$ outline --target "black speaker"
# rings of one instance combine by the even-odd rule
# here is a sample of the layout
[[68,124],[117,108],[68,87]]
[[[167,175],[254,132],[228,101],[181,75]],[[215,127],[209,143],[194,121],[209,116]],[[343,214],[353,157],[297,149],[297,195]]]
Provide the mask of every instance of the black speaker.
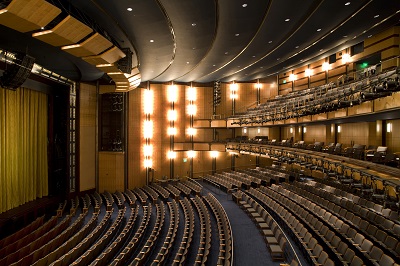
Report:
[[14,60],[12,64],[8,64],[6,69],[0,79],[0,83],[1,87],[14,90],[22,85],[26,80],[29,76],[33,67],[35,60],[35,58],[25,54],[21,53],[17,53]]
[[125,53],[126,56],[117,61],[117,67],[123,72],[129,74],[131,74],[132,70],[132,56],[133,54],[129,48],[122,48],[121,51]]

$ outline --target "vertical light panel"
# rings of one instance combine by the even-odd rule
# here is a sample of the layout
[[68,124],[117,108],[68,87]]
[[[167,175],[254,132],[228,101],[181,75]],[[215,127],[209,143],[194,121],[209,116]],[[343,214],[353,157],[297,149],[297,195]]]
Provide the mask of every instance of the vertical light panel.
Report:
[[151,143],[151,140],[153,136],[153,122],[151,119],[151,115],[153,114],[154,106],[154,95],[153,91],[149,87],[148,83],[148,88],[144,90],[143,97],[142,101],[144,105],[143,108],[143,112],[145,116],[143,123],[143,136],[145,140],[144,147],[143,145],[144,166],[146,169],[146,182],[148,182],[148,173],[152,167],[153,161],[152,163],[153,147]]

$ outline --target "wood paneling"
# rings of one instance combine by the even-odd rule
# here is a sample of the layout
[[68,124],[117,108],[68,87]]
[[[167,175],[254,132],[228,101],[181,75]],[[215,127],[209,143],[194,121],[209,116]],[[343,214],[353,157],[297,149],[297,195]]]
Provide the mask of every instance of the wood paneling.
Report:
[[45,26],[49,23],[61,13],[60,9],[43,0],[14,0],[4,9],[0,10],[0,24],[18,31],[23,32],[27,32],[40,29],[40,28]]
[[95,188],[96,184],[95,180],[96,176],[96,118],[97,98],[96,87],[92,85],[81,83],[79,90],[79,127],[79,149],[80,153],[79,158],[79,190],[83,191]]
[[112,43],[107,39],[98,33],[94,33],[94,34],[81,43],[79,44],[71,45],[62,47],[61,49],[77,57],[85,57],[99,54],[108,49],[112,46]]
[[69,15],[53,28],[54,29],[39,32],[32,34],[33,37],[54,46],[63,46],[73,44],[78,42],[88,35],[93,31],[90,27],[81,22],[70,15]]
[[99,192],[101,193],[107,190],[112,193],[116,191],[116,190],[123,191],[125,190],[124,185],[124,175],[125,177],[124,168],[124,158],[125,154],[122,152],[99,152]]
[[114,46],[113,47],[102,53],[98,55],[83,57],[81,58],[90,64],[94,65],[94,66],[102,64],[109,64],[113,63],[126,56],[118,47]]

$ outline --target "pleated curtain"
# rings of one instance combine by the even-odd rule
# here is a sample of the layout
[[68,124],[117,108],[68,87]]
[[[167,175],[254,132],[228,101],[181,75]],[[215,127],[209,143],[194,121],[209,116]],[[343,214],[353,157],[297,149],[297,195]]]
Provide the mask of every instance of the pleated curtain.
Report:
[[23,88],[19,88],[15,91],[0,89],[0,213],[8,210],[35,199],[48,195],[48,171],[47,148],[47,125],[48,121],[47,102],[47,95],[43,93]]

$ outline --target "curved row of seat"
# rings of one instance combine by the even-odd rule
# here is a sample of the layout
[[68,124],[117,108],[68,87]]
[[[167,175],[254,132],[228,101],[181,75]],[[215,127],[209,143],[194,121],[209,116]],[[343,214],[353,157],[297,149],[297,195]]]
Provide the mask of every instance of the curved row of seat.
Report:
[[178,251],[175,256],[173,261],[173,265],[180,265],[184,263],[191,244],[193,239],[195,221],[194,212],[190,203],[187,197],[186,197],[182,200],[180,200],[180,203],[183,210],[185,224],[184,231],[182,237],[180,241],[180,245]]
[[232,230],[230,225],[229,220],[225,211],[217,199],[213,195],[209,193],[204,198],[207,203],[212,210],[216,219],[218,228],[219,236],[219,243],[220,241],[218,259],[217,265],[223,265],[227,266],[232,264],[233,256],[233,241]]
[[157,255],[156,257],[151,264],[152,265],[159,265],[163,263],[169,254],[172,248],[174,242],[176,238],[179,224],[179,209],[177,204],[175,200],[171,200],[173,201],[167,202],[167,203],[169,210],[169,225],[167,233],[164,239],[163,244],[159,251],[157,253],[156,251]]
[[149,254],[152,250],[155,243],[158,239],[158,237],[163,226],[165,221],[164,216],[165,218],[165,209],[164,204],[165,203],[161,202],[155,204],[156,208],[156,220],[152,229],[151,228],[151,233],[150,235],[146,240],[144,244],[138,254],[136,254],[135,259],[128,265],[142,265],[145,261],[149,255]]
[[245,193],[241,191],[237,191],[235,194],[236,200],[242,209],[246,212],[256,225],[259,229],[266,243],[270,253],[273,260],[285,260],[286,257],[284,252],[288,241],[281,230],[278,225],[272,217],[264,208],[264,207],[251,197]]
[[[317,204],[334,214],[338,215],[342,220],[346,222],[359,233],[355,233],[354,237],[360,238],[355,241],[361,242],[359,241],[366,239],[364,246],[371,242],[384,253],[394,258],[400,259],[400,248],[399,237],[393,230],[394,226],[394,222],[381,216],[379,216],[365,208],[359,208],[355,213],[351,210],[348,211],[336,204],[332,201],[326,200],[320,197],[302,190],[301,189],[290,185],[285,185],[286,188],[298,194],[304,195],[304,197],[308,198]],[[376,221],[375,217],[381,217],[382,220]],[[379,261],[380,257],[378,258],[371,258],[378,261]],[[366,250],[367,253],[372,250]],[[399,226],[398,230],[400,231],[400,223]],[[370,217],[369,213],[373,214]]]
[[211,219],[206,207],[200,196],[195,197],[191,199],[197,210],[200,222],[200,242],[195,260],[195,265],[205,265],[208,259],[211,247]]

